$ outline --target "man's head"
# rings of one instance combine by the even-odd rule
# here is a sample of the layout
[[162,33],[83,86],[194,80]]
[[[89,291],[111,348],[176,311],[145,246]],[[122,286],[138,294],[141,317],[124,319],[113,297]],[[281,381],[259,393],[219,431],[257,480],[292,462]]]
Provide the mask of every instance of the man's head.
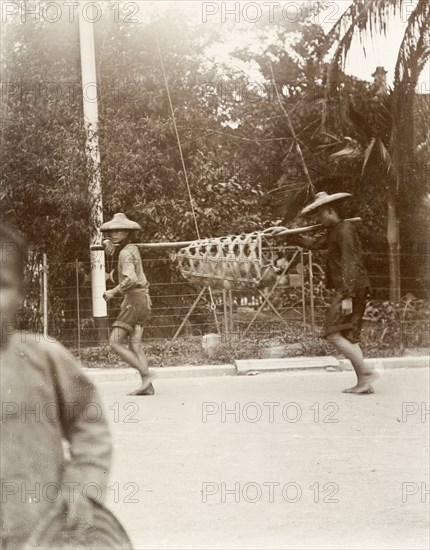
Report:
[[16,313],[22,302],[24,295],[25,288],[24,279],[24,272],[26,253],[26,246],[24,241],[21,237],[15,230],[0,222],[0,312],[1,334],[1,343],[5,343],[7,339],[7,335],[14,325]]
[[120,244],[127,240],[129,240],[131,233],[131,231],[119,229],[117,230],[106,231],[106,236],[115,244]]
[[327,205],[319,208],[315,211],[315,215],[317,219],[317,222],[321,224],[325,227],[331,227],[337,224],[341,220],[341,216],[337,207]]

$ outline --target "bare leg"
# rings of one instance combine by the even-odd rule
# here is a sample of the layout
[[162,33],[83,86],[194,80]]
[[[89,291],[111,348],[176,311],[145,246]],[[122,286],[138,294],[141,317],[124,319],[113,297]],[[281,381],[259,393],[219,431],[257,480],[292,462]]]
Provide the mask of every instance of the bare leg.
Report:
[[[142,338],[143,334],[143,325],[137,325],[133,333],[130,338],[130,349],[135,355],[143,366],[147,369],[149,375],[148,365],[148,361],[145,353],[142,348],[141,343]],[[145,395],[154,395],[155,391],[152,382],[147,390],[140,394]]]
[[136,355],[125,344],[129,337],[128,331],[120,327],[114,327],[110,335],[109,342],[112,349],[117,354],[126,362],[140,373],[142,381],[142,385],[139,389],[140,392],[147,390],[151,383],[153,376],[149,374],[149,370],[147,364],[142,364]]
[[365,365],[362,351],[358,343],[353,344],[340,333],[338,332],[329,335],[327,339],[332,345],[348,359],[351,361],[357,377],[357,383],[354,387],[343,390],[344,393],[351,393],[364,394],[373,393],[374,391],[371,383],[378,378],[378,373],[370,369]]
[[148,363],[146,355],[143,350],[141,346],[141,342],[143,334],[143,326],[137,325],[133,333],[130,337],[130,349],[134,354],[146,370],[148,370]]

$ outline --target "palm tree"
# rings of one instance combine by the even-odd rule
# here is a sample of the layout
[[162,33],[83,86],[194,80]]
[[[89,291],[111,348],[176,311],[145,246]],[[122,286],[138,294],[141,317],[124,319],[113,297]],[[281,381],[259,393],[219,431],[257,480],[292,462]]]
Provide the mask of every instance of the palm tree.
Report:
[[[400,190],[407,184],[403,168],[408,163],[412,163],[415,158],[413,117],[414,111],[415,92],[420,74],[430,57],[430,0],[416,0],[415,7],[409,16],[403,39],[398,53],[394,76],[394,81],[390,101],[381,100],[381,109],[390,108],[390,136],[387,144],[377,135],[372,136],[365,155],[364,169],[371,157],[377,155],[386,167],[388,186],[386,197],[387,205],[387,236],[390,258],[390,299],[394,302],[400,302],[400,242],[399,219],[397,204]],[[411,0],[354,0],[351,5],[339,19],[327,37],[327,50],[336,44],[335,52],[328,72],[326,94],[326,103],[335,96],[345,62],[346,56],[350,49],[354,34],[358,30],[361,38],[365,32],[371,35],[386,33],[388,17],[406,6],[411,7]]]

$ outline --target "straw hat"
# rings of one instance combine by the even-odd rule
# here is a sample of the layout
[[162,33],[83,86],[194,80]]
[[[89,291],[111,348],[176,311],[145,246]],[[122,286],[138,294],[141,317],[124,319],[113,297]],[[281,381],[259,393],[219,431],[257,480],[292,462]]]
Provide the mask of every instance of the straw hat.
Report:
[[28,550],[38,548],[96,550],[115,549],[132,550],[133,546],[124,528],[111,512],[99,502],[92,501],[94,513],[94,524],[85,529],[67,529],[65,525],[65,518],[66,512],[64,503],[60,502],[38,523],[24,547],[24,550]]
[[330,195],[325,192],[320,192],[315,195],[312,203],[308,204],[301,212],[300,214],[303,215],[315,210],[320,207],[332,202],[353,196],[349,193],[337,193]]
[[138,223],[128,219],[126,215],[122,213],[118,213],[113,216],[112,220],[104,223],[101,227],[101,231],[104,232],[116,230],[142,230]]

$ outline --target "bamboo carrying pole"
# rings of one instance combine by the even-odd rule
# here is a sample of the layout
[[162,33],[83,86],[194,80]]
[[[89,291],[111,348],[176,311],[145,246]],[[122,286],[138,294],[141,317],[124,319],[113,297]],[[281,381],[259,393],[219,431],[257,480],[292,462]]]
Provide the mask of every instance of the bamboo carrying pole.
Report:
[[[267,229],[263,231],[266,238],[274,238],[290,236],[324,229],[324,225],[318,224],[315,225],[289,229],[282,227],[276,227]],[[156,243],[134,243],[137,247],[144,249],[169,249],[182,248],[190,245],[197,241],[194,240],[192,241],[166,242]],[[89,248],[94,251],[103,250],[105,249],[102,245],[93,245]],[[353,218],[349,218],[345,221],[356,222],[361,221],[361,217],[357,217]],[[269,232],[273,231],[273,233]]]

